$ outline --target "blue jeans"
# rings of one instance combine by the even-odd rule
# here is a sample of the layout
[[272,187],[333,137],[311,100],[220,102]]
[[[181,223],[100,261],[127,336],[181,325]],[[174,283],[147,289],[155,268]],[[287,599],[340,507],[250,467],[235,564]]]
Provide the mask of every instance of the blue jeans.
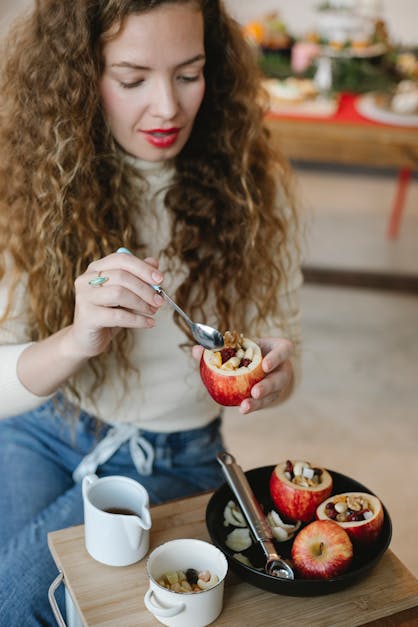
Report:
[[[74,425],[62,416],[52,400],[36,410],[13,418],[0,421],[0,627],[29,627],[43,625],[56,625],[48,600],[48,588],[58,573],[47,546],[47,534],[52,531],[83,523],[83,507],[80,484],[73,483],[72,472],[110,428],[84,412]],[[224,480],[216,456],[223,448],[220,431],[221,419],[217,418],[206,427],[174,433],[160,433],[141,431],[141,435],[153,446],[155,454],[152,475],[140,476],[132,461],[127,443],[122,445],[111,458],[97,469],[98,476],[119,474],[134,478],[148,490],[152,504],[215,488]],[[62,590],[56,598],[63,600]]]

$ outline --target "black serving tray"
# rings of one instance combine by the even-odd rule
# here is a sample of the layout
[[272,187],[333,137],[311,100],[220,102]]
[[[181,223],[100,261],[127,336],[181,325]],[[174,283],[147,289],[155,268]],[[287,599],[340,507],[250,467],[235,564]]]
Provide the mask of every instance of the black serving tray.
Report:
[[[368,552],[361,555],[355,554],[354,558],[349,570],[340,576],[325,580],[316,580],[296,578],[292,580],[278,579],[256,568],[262,568],[265,560],[261,547],[255,543],[248,549],[242,553],[248,557],[254,568],[248,566],[232,557],[234,552],[227,547],[225,543],[226,537],[233,527],[224,525],[224,509],[228,501],[236,499],[226,482],[212,496],[206,508],[206,525],[213,543],[225,554],[232,570],[245,581],[257,587],[274,593],[293,596],[314,596],[332,593],[340,590],[356,582],[368,574],[381,558],[389,546],[392,534],[392,526],[390,517],[384,505],[384,521],[382,530],[377,542]],[[265,466],[249,470],[245,474],[266,515],[271,509],[275,509],[269,493],[269,480],[275,466]],[[337,472],[329,470],[333,480],[333,488],[332,495],[350,491],[373,493],[365,486],[353,479]],[[285,559],[290,558],[293,539],[283,543],[275,543],[277,551]]]

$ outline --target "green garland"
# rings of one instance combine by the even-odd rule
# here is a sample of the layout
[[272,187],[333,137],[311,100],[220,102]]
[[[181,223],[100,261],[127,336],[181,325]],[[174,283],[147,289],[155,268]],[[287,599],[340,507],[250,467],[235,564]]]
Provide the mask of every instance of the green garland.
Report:
[[[393,88],[400,79],[395,66],[396,55],[393,51],[375,59],[354,58],[346,58],[332,59],[333,86],[331,91],[338,92],[346,91],[354,93],[363,93],[373,91],[387,91]],[[282,80],[293,75],[291,68],[290,55],[279,52],[261,51],[259,58],[260,66],[265,76]],[[302,78],[313,78],[316,70],[314,63],[302,74],[297,75]]]

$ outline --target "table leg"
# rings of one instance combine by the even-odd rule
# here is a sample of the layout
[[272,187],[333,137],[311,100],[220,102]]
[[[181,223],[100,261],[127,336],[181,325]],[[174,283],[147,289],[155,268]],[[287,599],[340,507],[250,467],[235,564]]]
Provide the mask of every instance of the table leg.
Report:
[[387,239],[396,239],[398,235],[400,223],[405,202],[406,195],[409,185],[411,177],[411,170],[407,168],[403,168],[399,172],[397,181],[397,185],[395,197],[392,208],[387,229]]

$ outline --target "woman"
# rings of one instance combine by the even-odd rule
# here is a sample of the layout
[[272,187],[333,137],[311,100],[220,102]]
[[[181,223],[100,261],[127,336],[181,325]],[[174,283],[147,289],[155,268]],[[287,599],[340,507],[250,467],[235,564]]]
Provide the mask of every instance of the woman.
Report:
[[169,310],[149,284],[162,284],[191,318],[251,336],[260,335],[265,376],[238,409],[245,414],[283,401],[292,392],[299,334],[297,291],[300,284],[296,235],[297,223],[286,166],[270,148],[263,121],[257,68],[237,26],[218,0],[38,0],[33,13],[17,25],[8,44],[2,79],[0,230],[0,381],[2,396],[0,431],[0,527],[1,531],[0,614],[7,625],[50,624],[47,589],[56,574],[46,543],[47,532],[83,522],[80,481],[86,473],[123,474],[136,478],[148,489],[152,503],[216,487],[222,479],[216,455],[222,448],[220,408],[208,395],[199,378],[198,362],[203,348],[194,345],[188,328]]

